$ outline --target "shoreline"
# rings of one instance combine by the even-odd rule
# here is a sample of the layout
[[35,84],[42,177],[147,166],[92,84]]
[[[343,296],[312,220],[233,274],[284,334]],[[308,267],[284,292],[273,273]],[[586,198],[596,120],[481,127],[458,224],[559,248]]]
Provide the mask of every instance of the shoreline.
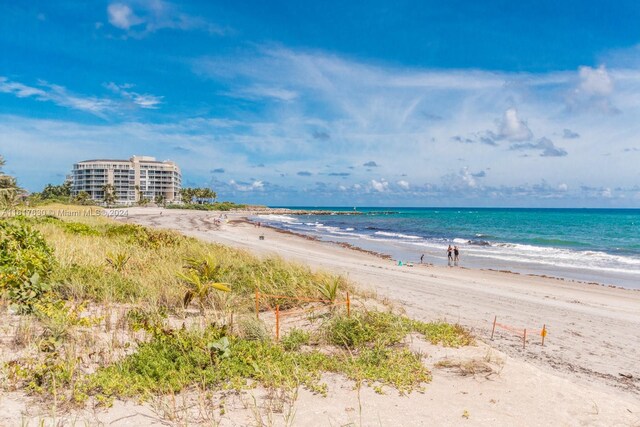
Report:
[[[565,277],[537,273],[521,272],[512,270],[476,267],[457,266],[448,268],[458,268],[472,270],[496,272],[507,274],[520,275],[554,280],[575,283],[586,286],[599,286],[609,288],[627,290],[636,292],[640,292],[640,288],[628,288],[623,286],[599,282],[576,279]],[[384,260],[394,260],[391,254],[370,250],[348,243],[329,240],[324,240],[318,237],[292,231],[277,227],[273,225],[261,223],[261,228],[268,228],[282,234],[286,234],[313,241],[326,243],[363,253],[370,254]],[[252,220],[248,217],[255,214],[251,213],[244,213],[240,211],[236,211],[235,213],[243,215],[243,222],[254,225],[259,222]],[[432,263],[417,263],[413,262],[413,266],[437,267]]]

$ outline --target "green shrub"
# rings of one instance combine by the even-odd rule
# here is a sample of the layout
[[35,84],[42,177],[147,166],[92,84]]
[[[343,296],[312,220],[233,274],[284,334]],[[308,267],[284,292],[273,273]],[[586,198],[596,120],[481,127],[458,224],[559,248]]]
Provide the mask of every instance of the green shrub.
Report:
[[30,312],[34,302],[38,301],[49,289],[47,282],[49,276],[55,264],[53,252],[40,233],[29,226],[25,221],[17,220],[12,221],[0,220],[0,292],[7,294],[11,302],[15,304],[20,312]]
[[116,225],[111,225],[107,226],[105,233],[107,237],[120,237],[125,239],[129,243],[138,245],[147,248],[155,249],[163,247],[174,247],[179,245],[185,241],[185,238],[176,232],[164,230],[156,230],[133,224],[120,224]]
[[408,327],[401,317],[389,313],[373,311],[366,312],[354,312],[350,318],[343,314],[330,319],[327,329],[327,334],[330,342],[335,345],[347,348],[355,348],[376,342],[385,345],[390,345],[400,342],[406,335],[409,331]]
[[427,323],[415,320],[411,320],[410,323],[413,330],[423,335],[433,344],[441,344],[450,347],[457,347],[470,345],[474,343],[474,340],[470,332],[457,324],[452,324],[444,322],[433,322]]
[[284,349],[288,351],[297,351],[304,345],[308,345],[310,341],[310,335],[308,331],[296,328],[292,328],[286,336],[282,338],[281,343]]
[[246,316],[239,321],[238,326],[238,333],[240,337],[247,340],[264,341],[269,340],[270,334],[264,322],[260,319],[258,319],[252,316]]
[[85,236],[96,236],[102,234],[96,229],[86,224],[75,222],[61,222],[63,228],[67,233]]

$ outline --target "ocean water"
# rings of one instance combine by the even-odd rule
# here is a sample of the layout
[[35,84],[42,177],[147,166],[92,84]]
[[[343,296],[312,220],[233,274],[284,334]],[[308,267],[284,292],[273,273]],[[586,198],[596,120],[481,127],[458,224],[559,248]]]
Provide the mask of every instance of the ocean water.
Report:
[[[523,273],[544,275],[640,289],[640,209],[537,209],[475,208],[357,208],[363,215],[261,215],[258,220],[275,227],[315,237],[322,240],[348,243],[362,248],[387,254],[398,260],[417,262],[423,253],[425,262],[440,265],[447,265],[446,249],[448,245],[457,245],[460,250],[460,265],[466,267],[505,270]],[[342,208],[325,208],[329,210],[353,210]]]

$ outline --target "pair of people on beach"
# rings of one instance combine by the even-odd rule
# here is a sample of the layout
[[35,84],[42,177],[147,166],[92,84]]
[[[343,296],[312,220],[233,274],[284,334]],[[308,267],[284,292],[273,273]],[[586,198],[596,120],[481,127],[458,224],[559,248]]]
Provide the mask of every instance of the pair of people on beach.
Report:
[[451,266],[452,261],[456,266],[459,260],[459,250],[457,246],[453,246],[449,245],[447,250],[448,262],[449,266]]

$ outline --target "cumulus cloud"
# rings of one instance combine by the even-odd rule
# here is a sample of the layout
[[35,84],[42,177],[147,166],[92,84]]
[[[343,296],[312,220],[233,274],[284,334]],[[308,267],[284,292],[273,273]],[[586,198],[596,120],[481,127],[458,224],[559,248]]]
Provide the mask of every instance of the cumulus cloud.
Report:
[[379,181],[372,179],[370,183],[372,189],[378,192],[383,192],[389,189],[389,184],[384,178]]
[[598,112],[610,114],[620,112],[612,103],[611,98],[614,91],[614,80],[604,65],[600,65],[597,69],[587,66],[580,66],[578,72],[578,81],[576,86],[568,96],[566,101],[568,110],[577,112],[584,111]]
[[450,190],[456,190],[475,189],[478,185],[476,179],[466,166],[457,173],[448,174],[442,177],[442,180],[444,187]]
[[404,190],[408,190],[410,187],[410,185],[408,181],[404,180],[399,180],[398,182],[397,180],[397,185]]
[[607,96],[611,94],[613,90],[613,82],[609,74],[604,65],[602,65],[595,69],[588,66],[583,66],[579,68],[579,80],[578,91],[579,91],[589,96]]
[[533,138],[533,134],[528,126],[527,122],[523,120],[519,117],[517,109],[513,108],[508,108],[503,113],[502,117],[496,121],[497,128],[497,132],[490,130],[473,134],[472,137],[465,137],[458,135],[452,137],[453,141],[466,144],[479,143],[491,146],[497,146],[499,141],[505,140],[509,142],[515,142],[528,141]]
[[526,141],[531,139],[533,135],[526,122],[519,118],[517,110],[514,108],[509,108],[504,113],[499,125],[499,132],[496,139],[505,139],[510,142]]
[[251,182],[236,181],[232,179],[229,181],[229,185],[234,189],[238,191],[245,192],[256,191],[260,191],[264,189],[264,185],[263,181],[259,180],[255,180]]
[[113,3],[108,5],[107,10],[109,23],[119,29],[128,30],[132,27],[144,23],[143,19],[135,15],[132,9],[128,5],[121,3]]
[[378,167],[379,165],[374,161],[369,161],[365,163],[364,162],[363,166],[368,167]]
[[510,146],[510,150],[541,150],[540,157],[562,157],[568,155],[567,151],[562,148],[556,146],[549,138],[543,137],[535,142],[515,143]]

